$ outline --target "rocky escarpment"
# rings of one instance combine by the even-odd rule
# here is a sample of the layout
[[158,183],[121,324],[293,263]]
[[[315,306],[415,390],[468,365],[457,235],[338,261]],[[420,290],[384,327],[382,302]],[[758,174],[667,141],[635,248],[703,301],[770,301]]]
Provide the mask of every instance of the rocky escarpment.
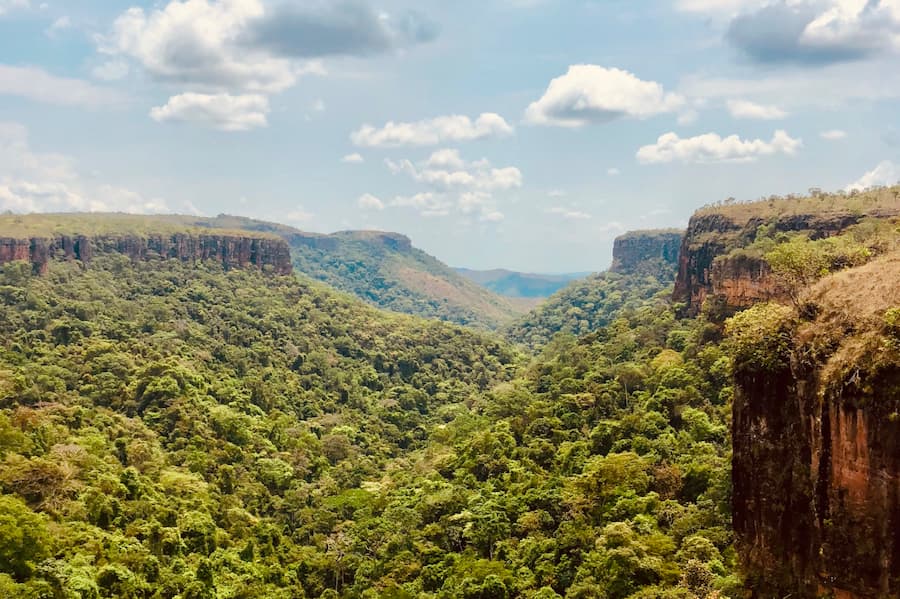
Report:
[[646,268],[651,265],[655,268],[661,265],[667,265],[674,266],[677,262],[683,234],[682,230],[647,230],[630,232],[615,239],[613,249],[613,261],[610,271],[621,273],[634,273]]
[[721,212],[705,211],[692,217],[680,248],[673,300],[684,304],[686,315],[697,315],[707,300],[713,300],[727,312],[748,307],[758,302],[783,297],[784,292],[773,277],[767,263],[759,256],[734,251],[752,244],[760,227],[765,225],[771,227],[771,233],[806,232],[812,240],[837,234],[858,223],[868,215],[861,212],[851,212],[795,214],[774,217],[758,216],[743,218],[729,214],[726,209]]
[[271,268],[276,274],[289,274],[292,270],[289,246],[281,239],[234,234],[214,234],[185,232],[166,234],[127,235],[104,234],[100,235],[67,235],[39,236],[26,238],[0,237],[0,265],[17,259],[31,263],[35,273],[45,272],[51,259],[55,258],[80,261],[87,264],[98,254],[119,253],[137,261],[159,258],[179,259],[184,261],[203,260],[216,260],[228,268]]
[[802,318],[793,309],[779,308],[784,315],[774,327],[758,307],[742,315],[758,339],[736,355],[735,366],[736,387],[733,408],[733,514],[737,546],[748,585],[755,598],[788,597],[802,599],[826,596],[842,599],[877,599],[900,596],[900,282],[900,256],[893,256],[821,281],[803,301]]

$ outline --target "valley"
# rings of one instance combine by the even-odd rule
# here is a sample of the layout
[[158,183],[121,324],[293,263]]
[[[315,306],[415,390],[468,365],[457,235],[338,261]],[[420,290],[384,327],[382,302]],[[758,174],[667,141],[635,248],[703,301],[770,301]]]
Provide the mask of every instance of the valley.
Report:
[[[704,207],[693,216],[686,230],[635,231],[616,239],[612,268],[568,283],[528,313],[419,250],[403,235],[366,231],[320,235],[240,217],[145,217],[114,215],[0,215],[0,596],[186,598],[319,597],[706,599],[779,596],[865,599],[895,596],[900,586],[900,563],[895,548],[900,472],[896,442],[900,330],[900,187]],[[543,295],[564,281],[537,277]],[[509,273],[495,273],[481,282],[509,280]]]

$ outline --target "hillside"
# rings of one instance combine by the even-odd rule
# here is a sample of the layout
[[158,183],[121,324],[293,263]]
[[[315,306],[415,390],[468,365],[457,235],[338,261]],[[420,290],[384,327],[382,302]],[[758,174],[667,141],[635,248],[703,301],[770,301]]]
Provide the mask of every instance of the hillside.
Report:
[[290,244],[295,270],[342,291],[352,294],[377,307],[403,313],[486,329],[495,329],[527,310],[531,306],[501,297],[468,280],[432,256],[412,246],[410,239],[400,234],[376,231],[346,231],[327,235],[304,232],[288,226],[240,217],[222,215],[211,219],[195,219],[195,223],[201,226],[246,230],[278,235]]
[[598,273],[572,283],[505,329],[507,338],[535,349],[543,345],[560,332],[579,336],[593,332],[607,325],[622,311],[636,309],[648,303],[663,305],[667,302],[661,294],[669,290],[675,275],[681,232],[673,230],[633,231],[616,239],[614,243],[613,267],[610,271]]
[[591,273],[578,273],[554,275],[514,272],[504,269],[482,270],[475,270],[464,268],[455,268],[457,272],[471,281],[486,288],[499,295],[515,298],[523,298],[537,300],[549,297],[573,281],[589,275]]

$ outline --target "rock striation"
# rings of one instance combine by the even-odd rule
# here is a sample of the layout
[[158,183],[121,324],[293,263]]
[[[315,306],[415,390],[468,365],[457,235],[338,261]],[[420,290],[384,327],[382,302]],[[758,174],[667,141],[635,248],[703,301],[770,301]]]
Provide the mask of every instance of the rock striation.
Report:
[[85,235],[56,235],[48,237],[13,238],[0,238],[0,264],[18,260],[31,263],[35,273],[45,273],[51,259],[78,260],[88,265],[96,254],[118,253],[127,256],[134,261],[154,259],[178,259],[183,261],[212,260],[220,262],[225,268],[271,268],[275,274],[288,274],[292,272],[290,249],[286,242],[280,239],[246,235],[184,232],[167,234],[125,235],[106,234],[89,236]]

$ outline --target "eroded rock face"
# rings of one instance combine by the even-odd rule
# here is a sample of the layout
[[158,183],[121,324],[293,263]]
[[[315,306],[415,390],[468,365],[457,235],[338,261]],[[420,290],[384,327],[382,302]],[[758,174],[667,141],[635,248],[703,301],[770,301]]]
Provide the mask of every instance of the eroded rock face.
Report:
[[894,260],[868,265],[854,278],[838,279],[822,282],[823,293],[839,296],[832,308],[817,301],[814,308],[833,315],[797,324],[789,349],[790,354],[776,369],[735,364],[735,396],[733,406],[733,523],[743,571],[754,598],[789,597],[803,599],[825,596],[846,599],[883,599],[900,597],[900,332],[885,327],[884,311],[900,305],[900,257]]
[[685,304],[685,315],[696,316],[707,299],[713,299],[728,311],[745,308],[758,302],[784,297],[784,290],[779,287],[763,259],[744,255],[732,257],[728,256],[730,250],[750,245],[756,237],[758,228],[765,224],[773,224],[775,232],[807,232],[812,240],[835,235],[858,223],[865,216],[856,214],[822,215],[790,215],[768,223],[762,219],[754,218],[738,223],[722,214],[706,213],[692,217],[681,245],[673,300]]
[[612,272],[629,273],[637,271],[649,263],[661,263],[673,266],[677,262],[683,233],[676,231],[650,231],[636,231],[616,238],[614,242]]
[[0,264],[18,260],[30,262],[36,274],[45,272],[51,259],[58,258],[89,263],[96,253],[120,253],[136,261],[158,258],[176,258],[184,261],[203,260],[216,260],[227,268],[270,267],[276,274],[288,274],[292,272],[289,246],[282,240],[248,236],[182,233],[169,235],[125,236],[59,236],[48,238],[17,239],[11,238],[0,239]]

